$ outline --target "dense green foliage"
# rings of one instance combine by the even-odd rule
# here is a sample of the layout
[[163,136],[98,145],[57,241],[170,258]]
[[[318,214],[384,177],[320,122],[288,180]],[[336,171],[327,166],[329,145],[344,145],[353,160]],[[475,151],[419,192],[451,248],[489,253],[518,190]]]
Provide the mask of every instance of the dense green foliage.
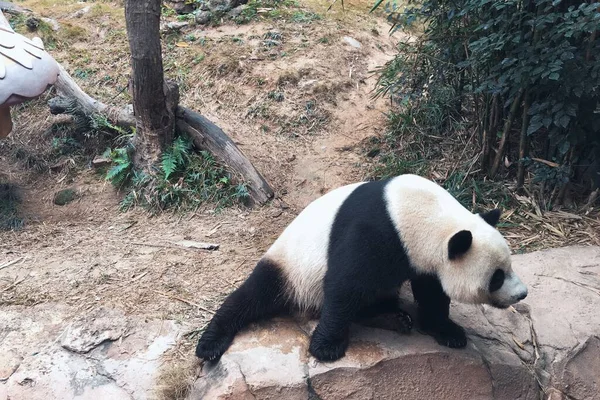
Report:
[[541,182],[548,199],[560,203],[569,188],[576,188],[580,195],[600,186],[600,109],[600,39],[596,36],[600,25],[600,3],[552,0],[428,0],[400,7],[395,3],[386,3],[386,9],[395,29],[411,26],[419,31],[415,40],[401,44],[397,56],[382,69],[378,85],[378,94],[391,96],[405,120],[401,129],[417,129],[424,134],[447,135],[459,129],[473,131],[478,140],[479,164],[483,173],[490,177],[516,177],[520,188],[523,184],[526,169],[531,172],[532,183]]
[[246,201],[249,195],[245,184],[233,184],[227,170],[216,162],[212,156],[206,151],[197,152],[192,148],[192,144],[187,138],[177,137],[166,151],[162,154],[162,161],[153,175],[135,169],[131,158],[132,148],[128,146],[107,150],[104,155],[111,160],[113,164],[106,174],[106,178],[117,187],[124,189],[127,193],[121,204],[124,210],[136,205],[142,205],[154,213],[168,209],[193,209],[204,203],[212,203],[218,208]]

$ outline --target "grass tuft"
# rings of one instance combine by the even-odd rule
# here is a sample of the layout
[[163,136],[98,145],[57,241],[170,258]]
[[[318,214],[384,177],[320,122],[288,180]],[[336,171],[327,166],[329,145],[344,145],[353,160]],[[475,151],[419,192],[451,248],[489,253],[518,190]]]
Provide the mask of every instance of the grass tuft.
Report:
[[156,396],[157,400],[185,400],[189,394],[195,379],[196,361],[191,362],[179,362],[169,363],[161,370],[157,379]]
[[19,208],[21,201],[21,197],[17,186],[9,183],[0,183],[0,230],[4,231],[11,230],[19,230],[24,224],[24,220],[20,217]]

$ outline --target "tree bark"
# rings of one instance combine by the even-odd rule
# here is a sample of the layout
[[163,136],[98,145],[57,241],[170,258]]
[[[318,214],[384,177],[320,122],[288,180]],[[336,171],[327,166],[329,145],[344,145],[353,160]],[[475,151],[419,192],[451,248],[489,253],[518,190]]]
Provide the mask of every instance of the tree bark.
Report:
[[483,132],[482,143],[482,149],[481,166],[482,170],[487,171],[489,168],[490,161],[491,139],[494,134],[495,136],[495,123],[497,111],[497,105],[498,99],[497,95],[493,95],[491,100],[488,99],[485,104]]
[[172,142],[175,122],[175,113],[178,97],[178,90],[176,86],[165,84],[164,80],[160,36],[160,24],[161,0],[125,0],[125,14],[127,31],[131,53],[133,106],[137,129],[135,143],[136,150],[134,160],[135,166],[148,170],[154,164],[159,162],[162,151]]

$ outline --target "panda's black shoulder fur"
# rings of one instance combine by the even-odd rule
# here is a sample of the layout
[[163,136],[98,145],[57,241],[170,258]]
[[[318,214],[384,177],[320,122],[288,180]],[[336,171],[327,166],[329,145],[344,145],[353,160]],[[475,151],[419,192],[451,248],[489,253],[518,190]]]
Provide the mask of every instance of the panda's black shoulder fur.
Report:
[[385,198],[385,189],[390,180],[368,182],[359,186],[350,194],[337,211],[331,231],[328,252],[328,270],[325,284],[340,285],[350,284],[366,286],[364,289],[368,292],[392,289],[411,277],[412,273],[404,246],[398,233],[394,226],[389,214]]

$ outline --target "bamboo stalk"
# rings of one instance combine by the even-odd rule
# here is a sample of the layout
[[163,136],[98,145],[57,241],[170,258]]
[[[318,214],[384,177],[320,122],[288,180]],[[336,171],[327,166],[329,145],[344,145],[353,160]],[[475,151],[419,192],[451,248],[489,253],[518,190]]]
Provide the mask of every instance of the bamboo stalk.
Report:
[[529,117],[528,113],[530,105],[530,101],[529,90],[527,89],[524,95],[524,103],[523,110],[521,131],[520,135],[519,150],[519,158],[517,178],[517,190],[522,189],[524,182],[525,168],[523,160],[528,154],[528,140],[527,133],[529,122]]
[[521,88],[518,92],[514,99],[509,112],[508,118],[506,119],[499,145],[490,173],[490,177],[493,179],[496,175],[500,166],[506,143],[520,103],[523,96],[523,89]]

